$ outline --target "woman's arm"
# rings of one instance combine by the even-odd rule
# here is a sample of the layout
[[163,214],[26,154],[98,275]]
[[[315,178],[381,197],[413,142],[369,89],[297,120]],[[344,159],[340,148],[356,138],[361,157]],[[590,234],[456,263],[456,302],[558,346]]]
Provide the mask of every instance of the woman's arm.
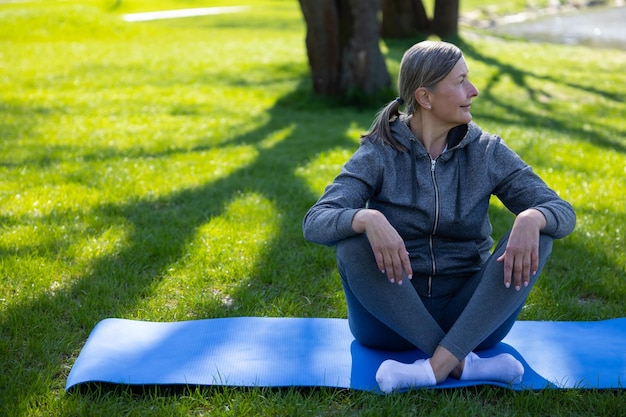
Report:
[[546,227],[546,219],[542,212],[531,208],[520,213],[516,218],[510,233],[506,248],[504,254],[499,257],[498,261],[504,263],[504,285],[509,288],[512,282],[516,290],[520,290],[522,285],[526,287],[529,283],[531,275],[535,275],[539,267],[538,262],[539,257],[538,250],[539,238],[540,232]]
[[401,286],[403,282],[403,273],[410,280],[412,277],[412,270],[409,256],[404,241],[393,226],[389,223],[386,217],[380,212],[376,210],[365,209],[357,212],[353,219],[352,224],[353,230],[357,233],[365,233],[369,241],[374,254],[379,269],[382,273],[387,275],[388,280],[392,283],[396,283]]
[[494,192],[507,208],[517,215],[511,231],[505,252],[498,260],[504,263],[504,283],[508,288],[512,283],[515,289],[520,289],[522,285],[526,286],[532,274],[536,273],[538,266],[538,246],[540,233],[548,234],[554,238],[563,238],[573,231],[576,221],[576,216],[573,208],[569,203],[562,199],[517,155],[504,144],[500,143],[494,155],[492,170],[499,178]]
[[327,188],[319,199],[308,211],[303,220],[303,231],[305,239],[313,242],[331,246],[341,240],[359,234],[352,228],[353,219],[358,212],[365,208],[367,202],[374,194],[379,184],[382,169],[379,154],[370,146],[362,145],[343,166],[339,174]]

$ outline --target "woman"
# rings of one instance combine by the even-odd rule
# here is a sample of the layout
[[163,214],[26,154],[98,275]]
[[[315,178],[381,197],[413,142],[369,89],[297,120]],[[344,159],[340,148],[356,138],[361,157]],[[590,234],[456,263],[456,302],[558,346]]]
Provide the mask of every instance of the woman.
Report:
[[[381,391],[388,392],[401,388],[436,385],[450,376],[466,380],[491,380],[513,383],[521,382],[524,367],[509,353],[482,359],[472,351],[492,347],[504,338],[513,325],[551,251],[553,239],[565,237],[575,228],[575,214],[572,207],[547,186],[499,137],[482,131],[472,120],[471,105],[478,92],[468,77],[468,68],[461,51],[451,43],[426,41],[410,47],[402,59],[398,81],[399,96],[379,113],[369,132],[363,135],[361,145],[304,218],[303,231],[307,240],[327,245],[336,245],[337,262],[347,302],[350,330],[362,345],[387,350],[422,349],[430,358],[409,364],[388,360],[382,363],[376,375]],[[502,238],[493,252],[488,208],[491,194],[497,196],[516,217],[510,232]],[[404,103],[407,111],[398,111]]]

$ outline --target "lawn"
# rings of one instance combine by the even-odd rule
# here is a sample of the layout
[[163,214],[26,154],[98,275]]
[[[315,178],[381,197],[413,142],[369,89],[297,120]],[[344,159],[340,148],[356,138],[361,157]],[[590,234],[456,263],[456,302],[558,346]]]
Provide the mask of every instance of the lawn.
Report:
[[[221,388],[136,392],[120,388],[69,394],[64,391],[67,375],[94,324],[107,317],[162,321],[241,316],[306,317],[347,317],[332,249],[304,242],[301,232],[301,218],[358,145],[359,134],[368,128],[377,107],[345,105],[312,97],[304,39],[305,28],[296,0],[248,0],[252,7],[241,13],[139,23],[125,23],[122,13],[207,6],[207,2],[187,0],[131,1],[42,1],[0,3],[0,369],[0,416],[141,415],[411,416],[416,415],[623,415],[623,391],[550,391],[514,393],[501,388],[482,387],[450,391],[422,390],[391,396],[331,389],[245,389]],[[474,118],[484,129],[499,134],[563,197],[575,206],[579,219],[575,233],[554,245],[553,255],[520,318],[528,320],[599,320],[623,316],[626,296],[625,198],[626,172],[626,85],[623,73],[626,61],[623,51],[531,43],[497,38],[481,30],[463,27],[461,44],[480,95],[472,107]],[[416,40],[384,42],[389,70],[395,75],[401,55]],[[491,209],[495,237],[505,232],[513,219],[496,200]],[[233,3],[212,1],[211,6]]]

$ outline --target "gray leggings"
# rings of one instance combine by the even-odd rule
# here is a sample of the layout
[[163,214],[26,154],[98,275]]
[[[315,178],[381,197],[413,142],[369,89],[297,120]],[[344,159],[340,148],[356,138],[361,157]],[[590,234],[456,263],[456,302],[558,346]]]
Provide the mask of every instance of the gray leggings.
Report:
[[427,278],[415,277],[410,281],[405,279],[403,285],[389,283],[386,276],[378,270],[367,236],[361,235],[338,242],[336,249],[338,267],[347,301],[349,326],[354,337],[362,344],[373,348],[389,350],[405,350],[418,348],[431,356],[439,344],[461,360],[471,351],[489,348],[501,341],[511,329],[551,252],[553,239],[543,233],[540,237],[538,271],[530,280],[529,286],[517,291],[512,286],[508,290],[503,283],[503,263],[495,261],[506,249],[508,235],[501,240],[491,256],[479,271],[472,275],[464,277],[433,277],[431,295],[427,295]]

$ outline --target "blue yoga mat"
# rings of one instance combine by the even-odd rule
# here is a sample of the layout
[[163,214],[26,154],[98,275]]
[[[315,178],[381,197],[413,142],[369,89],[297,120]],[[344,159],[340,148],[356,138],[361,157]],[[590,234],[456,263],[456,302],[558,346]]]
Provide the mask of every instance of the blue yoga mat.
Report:
[[[369,349],[356,342],[350,332],[346,319],[238,317],[162,323],[107,318],[96,325],[80,353],[67,379],[66,390],[86,383],[106,383],[132,385],[250,386],[277,387],[297,386],[304,387],[334,387],[378,392],[375,374],[381,361],[390,358],[410,363],[425,356],[420,350],[393,352]],[[450,378],[436,387],[446,388],[485,384],[507,387],[516,390],[555,388],[622,388],[626,377],[626,318],[592,322],[556,322],[518,321],[504,340],[494,348],[479,352],[479,356],[486,357],[505,352],[511,353],[524,364],[525,374],[521,384],[511,385],[490,381],[461,381]]]

